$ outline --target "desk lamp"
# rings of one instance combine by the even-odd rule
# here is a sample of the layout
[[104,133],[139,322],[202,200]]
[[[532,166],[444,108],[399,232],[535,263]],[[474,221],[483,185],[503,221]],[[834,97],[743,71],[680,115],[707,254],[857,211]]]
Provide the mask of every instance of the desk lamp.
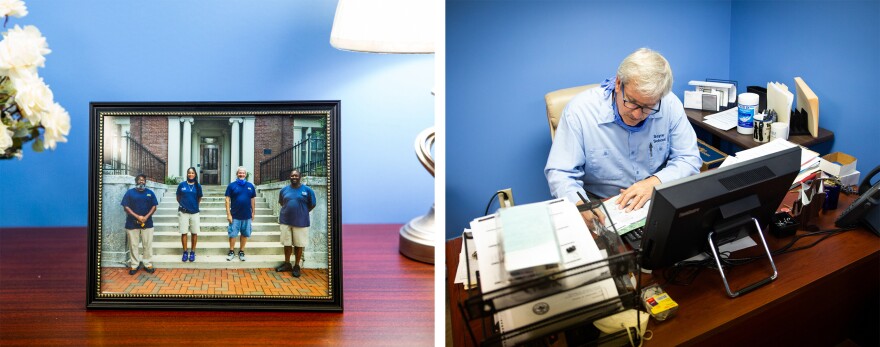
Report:
[[[372,53],[415,54],[434,54],[434,35],[435,19],[431,12],[432,0],[339,0],[331,32],[330,43],[336,49]],[[433,205],[426,215],[417,217],[400,229],[399,252],[414,260],[434,264],[434,247],[436,231],[434,227],[434,210]],[[415,145],[417,157],[425,168],[434,176],[434,163],[430,153],[430,148],[434,141],[434,129],[430,127],[418,135]]]

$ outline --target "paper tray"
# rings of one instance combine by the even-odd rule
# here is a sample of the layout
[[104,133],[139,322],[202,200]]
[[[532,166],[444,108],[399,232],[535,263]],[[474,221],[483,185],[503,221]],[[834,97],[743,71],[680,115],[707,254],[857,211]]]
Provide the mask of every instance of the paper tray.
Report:
[[[631,273],[638,274],[640,270],[637,259],[637,253],[630,251],[577,267],[561,271],[486,293],[481,293],[479,289],[470,291],[471,295],[458,305],[474,344],[484,346],[511,346],[533,341],[570,328],[587,324],[591,325],[593,320],[638,306],[637,294],[640,283],[635,284],[635,288],[627,285]],[[613,278],[617,291],[616,295],[600,301],[559,313],[538,321],[511,329],[491,319],[500,312],[513,309],[536,309],[529,306],[558,294],[565,294],[590,288],[586,286]],[[481,321],[484,340],[478,343],[469,323],[476,320]],[[552,285],[561,281],[569,281],[568,286]],[[613,335],[602,338],[613,339],[619,337]],[[626,336],[626,332],[622,330],[619,335]],[[575,285],[571,286],[573,280]]]

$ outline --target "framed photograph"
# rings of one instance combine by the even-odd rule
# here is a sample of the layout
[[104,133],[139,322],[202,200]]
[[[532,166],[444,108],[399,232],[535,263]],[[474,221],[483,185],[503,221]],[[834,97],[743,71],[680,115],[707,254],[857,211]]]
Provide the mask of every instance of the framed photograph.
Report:
[[282,102],[94,102],[90,104],[88,308],[159,308],[342,311],[341,225],[340,192],[340,101],[286,101]]

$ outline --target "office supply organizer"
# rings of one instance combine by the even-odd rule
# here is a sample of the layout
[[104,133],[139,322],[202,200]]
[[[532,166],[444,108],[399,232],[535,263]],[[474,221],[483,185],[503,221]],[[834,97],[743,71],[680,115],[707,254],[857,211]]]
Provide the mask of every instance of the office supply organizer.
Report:
[[[593,326],[594,321],[628,309],[641,308],[639,294],[641,290],[640,269],[637,251],[622,251],[622,242],[619,236],[612,231],[600,235],[596,238],[597,246],[610,254],[606,258],[580,266],[563,270],[485,293],[481,289],[479,271],[477,271],[476,288],[469,280],[468,288],[473,288],[465,292],[457,305],[465,322],[471,342],[476,346],[549,345],[564,338],[569,345],[640,345],[641,326],[637,324],[612,334],[600,334]],[[512,329],[501,326],[502,322],[496,321],[497,314],[506,310],[519,309],[521,313],[524,305],[531,305],[529,309],[539,316],[545,308],[542,301],[557,295],[565,295],[569,293],[584,293],[580,289],[612,278],[617,291],[604,299],[579,307]],[[466,257],[466,271],[471,274],[471,257]],[[465,254],[471,254],[465,239],[463,245]],[[473,238],[465,232],[464,238]],[[640,311],[637,315],[648,314]],[[635,283],[630,280],[635,275]]]

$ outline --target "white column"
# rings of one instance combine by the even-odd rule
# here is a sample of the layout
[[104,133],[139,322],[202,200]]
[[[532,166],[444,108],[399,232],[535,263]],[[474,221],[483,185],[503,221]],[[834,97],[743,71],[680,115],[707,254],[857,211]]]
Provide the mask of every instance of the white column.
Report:
[[112,154],[113,158],[126,165],[128,165],[128,143],[125,137],[129,135],[130,129],[130,117],[119,117],[115,119],[115,125],[118,126],[119,132],[114,140],[113,150]]
[[174,116],[168,116],[168,149],[167,176],[176,177],[180,177],[180,117]]
[[[197,128],[193,133],[191,144],[192,150],[191,149],[192,161],[193,161],[190,166],[196,167],[198,173],[199,167],[195,165],[202,163],[201,162],[200,153],[200,148],[199,148],[201,137],[200,131]],[[218,173],[220,171],[218,167]]]
[[241,165],[240,157],[239,155],[241,147],[240,132],[240,126],[243,121],[242,118],[230,118],[231,127],[230,158],[230,181],[234,181],[237,177],[236,175],[237,167]]
[[192,124],[194,121],[194,117],[181,117],[180,119],[183,124],[182,138],[181,140],[182,148],[181,152],[182,158],[180,170],[181,174],[181,177],[186,178],[186,171],[190,166],[194,166],[192,162]]
[[254,160],[255,124],[255,117],[243,117],[244,119],[242,135],[242,166],[246,167],[251,173],[251,182],[253,183],[255,176]]

